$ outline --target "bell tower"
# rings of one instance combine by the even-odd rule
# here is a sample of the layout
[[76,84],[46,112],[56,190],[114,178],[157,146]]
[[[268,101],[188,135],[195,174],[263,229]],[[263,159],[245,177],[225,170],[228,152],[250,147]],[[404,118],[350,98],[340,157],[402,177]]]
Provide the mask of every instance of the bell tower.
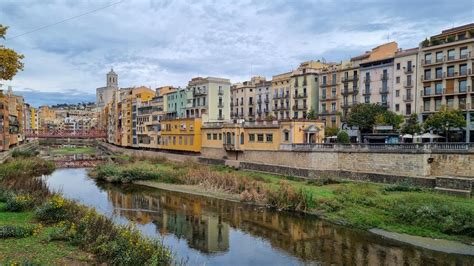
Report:
[[112,67],[110,71],[107,75],[107,87],[112,87],[117,88],[118,86],[118,76],[113,70],[113,68]]

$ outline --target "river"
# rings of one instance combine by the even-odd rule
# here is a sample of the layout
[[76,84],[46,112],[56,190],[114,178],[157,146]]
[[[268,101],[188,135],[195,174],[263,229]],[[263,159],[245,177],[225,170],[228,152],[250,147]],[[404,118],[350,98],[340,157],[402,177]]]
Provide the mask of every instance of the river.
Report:
[[86,168],[58,169],[51,175],[41,177],[51,190],[60,191],[68,198],[76,200],[88,206],[96,208],[99,212],[111,217],[118,223],[125,224],[133,221],[143,233],[149,236],[162,238],[164,243],[171,248],[177,257],[187,261],[188,265],[298,265],[302,264],[321,265],[474,265],[474,257],[448,254],[415,247],[386,239],[368,232],[331,224],[313,217],[304,216],[211,198],[161,190],[135,185],[124,185],[120,186],[97,182],[89,178]]

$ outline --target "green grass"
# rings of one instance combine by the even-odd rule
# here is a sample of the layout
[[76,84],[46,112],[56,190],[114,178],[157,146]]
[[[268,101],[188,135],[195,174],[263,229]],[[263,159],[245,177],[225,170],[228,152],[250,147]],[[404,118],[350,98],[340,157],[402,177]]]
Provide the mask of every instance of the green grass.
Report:
[[[115,170],[120,172],[132,168],[147,169],[146,179],[156,182],[170,182],[183,183],[182,175],[202,176],[203,183],[213,182],[211,178],[206,178],[199,169],[210,168],[209,176],[218,173],[217,177],[235,176],[242,179],[242,184],[248,185],[249,181],[256,182],[267,190],[266,203],[276,207],[296,211],[301,210],[317,214],[331,221],[362,229],[379,228],[390,231],[421,236],[457,240],[470,243],[474,242],[474,200],[441,194],[405,183],[393,185],[369,183],[325,178],[314,181],[288,176],[283,176],[266,173],[232,169],[224,166],[205,166],[190,162],[178,163],[166,161],[157,162],[128,158],[128,161],[123,161],[115,165],[109,165],[112,176]],[[136,172],[133,180],[141,180],[140,173]]]
[[96,151],[97,150],[93,147],[61,147],[63,148],[52,149],[51,152],[57,154],[66,154],[64,155],[71,154],[94,154]]
[[[80,262],[83,263],[93,263],[94,261],[90,255],[82,251],[78,248],[68,243],[59,241],[49,242],[43,241],[46,237],[51,229],[50,227],[43,227],[37,235],[21,238],[14,238],[0,239],[0,265],[18,263],[18,264],[31,263],[43,265],[60,264],[68,264]],[[0,226],[4,225],[27,226],[36,226],[39,224],[35,221],[33,211],[23,212],[5,212],[5,202],[0,202]]]

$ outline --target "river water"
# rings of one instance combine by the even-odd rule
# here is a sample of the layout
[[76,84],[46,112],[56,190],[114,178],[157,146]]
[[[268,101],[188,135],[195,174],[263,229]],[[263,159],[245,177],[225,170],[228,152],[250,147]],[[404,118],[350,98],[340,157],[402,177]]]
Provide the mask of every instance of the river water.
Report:
[[87,170],[83,168],[74,169],[58,169],[52,175],[41,177],[50,189],[62,192],[65,197],[77,200],[85,205],[93,207],[122,224],[134,222],[143,233],[149,236],[162,238],[163,242],[190,265],[298,265],[303,264],[320,265],[474,265],[474,257],[447,254],[414,247],[380,237],[365,231],[356,230],[328,223],[312,217],[306,217],[233,202],[204,197],[149,188],[136,185],[124,185],[120,186],[96,182],[87,176]]

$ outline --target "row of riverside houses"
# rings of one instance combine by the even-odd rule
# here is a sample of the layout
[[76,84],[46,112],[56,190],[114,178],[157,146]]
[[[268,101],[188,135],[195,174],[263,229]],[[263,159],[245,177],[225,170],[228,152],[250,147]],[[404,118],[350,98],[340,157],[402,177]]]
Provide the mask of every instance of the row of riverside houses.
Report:
[[0,151],[5,151],[21,144],[25,141],[25,131],[34,128],[38,126],[38,119],[36,109],[32,107],[27,103],[26,104],[22,96],[14,95],[11,87],[9,87],[7,93],[0,89]]
[[[392,111],[407,117],[414,113],[418,114],[420,121],[424,121],[429,115],[440,110],[442,106],[463,110],[467,121],[465,137],[467,141],[473,141],[471,114],[474,110],[474,23],[442,31],[420,43],[420,47],[402,50],[395,41],[383,44],[345,62],[337,63],[325,63],[318,61],[304,62],[295,70],[273,76],[271,82],[260,76],[253,77],[248,81],[231,85],[230,80],[221,78],[193,78],[186,88],[163,87],[155,90],[146,87],[118,89],[117,74],[112,70],[107,76],[107,87],[97,88],[97,105],[103,107],[103,119],[107,126],[109,142],[122,146],[192,151],[196,152],[206,145],[224,145],[224,149],[277,149],[280,143],[317,143],[322,141],[325,127],[341,127],[343,118],[350,112],[352,106],[359,103],[377,103]],[[318,120],[307,120],[308,116]]]

